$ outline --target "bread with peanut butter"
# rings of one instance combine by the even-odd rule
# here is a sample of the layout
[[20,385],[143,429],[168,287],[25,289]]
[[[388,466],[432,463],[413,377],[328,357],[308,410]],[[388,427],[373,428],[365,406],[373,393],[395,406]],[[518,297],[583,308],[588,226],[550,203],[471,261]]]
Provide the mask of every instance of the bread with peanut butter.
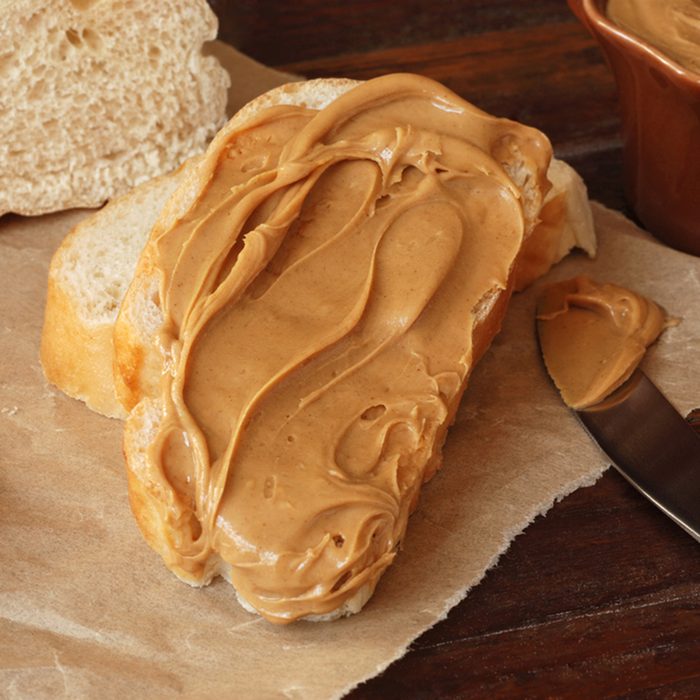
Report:
[[440,467],[442,446],[473,368],[501,326],[526,241],[536,228],[547,192],[552,147],[537,130],[485,114],[435,82],[413,75],[394,75],[359,84],[351,81],[312,81],[278,89],[243,110],[217,136],[201,161],[189,168],[155,223],[120,311],[114,334],[120,394],[128,410],[124,442],[132,510],[146,539],[175,574],[192,585],[203,585],[219,574],[231,581],[242,604],[273,622],[328,619],[359,611],[394,558],[423,483]]
[[[84,401],[91,409],[110,417],[126,417],[126,411],[116,396],[113,374],[113,331],[118,311],[134,273],[138,257],[158,216],[182,177],[186,165],[174,174],[155,178],[118,197],[83,221],[68,234],[54,255],[50,267],[41,356],[45,374],[49,381],[70,396]],[[525,243],[516,273],[515,290],[521,290],[542,275],[574,248],[579,248],[593,256],[596,244],[591,213],[585,186],[576,172],[563,161],[553,158],[546,175],[552,186],[547,193],[534,230]],[[149,307],[144,296],[141,303],[142,310],[136,313],[129,332],[143,332],[139,347],[148,348],[148,329],[152,326],[145,319],[158,317],[156,307]],[[159,374],[156,354],[156,366],[151,376]],[[144,359],[141,372],[148,361]]]
[[189,156],[202,152],[224,121],[229,77],[215,57],[203,55],[203,45],[216,37],[218,21],[205,0],[147,0],[131,4],[114,0],[0,0],[0,113],[0,215],[9,212],[34,215],[76,207],[94,207],[152,177],[173,171]]

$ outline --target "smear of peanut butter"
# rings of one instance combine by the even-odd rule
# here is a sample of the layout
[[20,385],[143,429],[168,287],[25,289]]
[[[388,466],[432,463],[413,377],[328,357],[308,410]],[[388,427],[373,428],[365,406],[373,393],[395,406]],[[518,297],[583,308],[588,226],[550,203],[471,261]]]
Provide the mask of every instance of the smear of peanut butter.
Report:
[[442,445],[474,361],[497,329],[492,323],[475,349],[472,332],[495,292],[509,293],[511,272],[525,233],[521,192],[503,166],[522,158],[543,182],[552,151],[545,137],[535,130],[484,114],[432,80],[397,74],[360,84],[320,112],[286,105],[266,110],[230,137],[204,191],[182,220],[155,240],[161,282],[160,301],[165,318],[160,340],[167,359],[162,388],[163,415],[141,478],[169,509],[159,548],[170,568],[187,581],[203,583],[220,571],[231,580],[241,601],[275,623],[335,612],[348,601],[360,608],[395,556],[420,487],[440,465]]
[[613,284],[600,284],[582,276],[546,287],[538,299],[537,314],[539,340],[547,369],[567,404],[574,409],[581,409],[599,402],[609,395],[629,377],[642,359],[647,349],[670,322],[656,303],[634,292]]
[[700,74],[700,0],[609,0],[606,11],[610,19],[622,28],[643,39],[681,65],[689,70]]

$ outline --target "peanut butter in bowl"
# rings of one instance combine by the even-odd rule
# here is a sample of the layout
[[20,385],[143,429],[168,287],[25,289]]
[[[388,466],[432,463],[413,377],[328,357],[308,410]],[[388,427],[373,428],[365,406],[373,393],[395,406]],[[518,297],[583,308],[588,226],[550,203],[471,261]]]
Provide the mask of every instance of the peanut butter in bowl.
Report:
[[571,8],[599,43],[616,80],[621,121],[625,191],[627,200],[644,227],[661,241],[677,249],[700,256],[700,101],[700,2],[696,0],[568,0]]
[[606,11],[608,17],[617,25],[644,40],[683,67],[700,75],[700,0],[608,0]]

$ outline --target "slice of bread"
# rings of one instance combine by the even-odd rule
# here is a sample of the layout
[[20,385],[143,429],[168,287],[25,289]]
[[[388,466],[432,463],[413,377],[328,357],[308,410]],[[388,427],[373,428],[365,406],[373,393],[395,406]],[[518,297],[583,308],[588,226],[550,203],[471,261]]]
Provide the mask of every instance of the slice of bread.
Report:
[[0,0],[0,114],[0,215],[9,212],[32,215],[76,207],[94,207],[152,177],[173,171],[187,158],[203,150],[224,121],[229,76],[214,57],[202,54],[203,45],[216,37],[218,21],[205,0],[145,0],[136,4],[111,0]]
[[[248,105],[219,133],[202,160],[189,168],[159,217],[139,261],[133,282],[122,304],[115,328],[114,340],[117,359],[117,384],[121,400],[130,413],[126,423],[124,445],[127,462],[132,508],[145,538],[180,578],[194,585],[205,585],[217,574],[232,580],[237,576],[230,563],[216,553],[198,559],[194,568],[184,564],[177,543],[181,537],[193,542],[199,537],[191,503],[177,495],[163,474],[156,475],[150,462],[156,440],[164,418],[165,405],[161,396],[160,379],[165,366],[174,371],[173,357],[162,355],[159,336],[163,323],[160,273],[157,264],[156,241],[171,230],[195,206],[223,154],[235,152],[241,159],[251,156],[237,142],[238,135],[246,131],[249,122],[270,105],[292,104],[321,109],[357,85],[348,81],[310,81],[274,90]],[[465,344],[470,347],[469,360],[459,384],[452,387],[444,397],[445,413],[428,440],[418,448],[424,460],[419,479],[404,493],[398,506],[400,531],[417,500],[421,482],[431,476],[440,465],[443,440],[455,414],[469,374],[499,329],[515,278],[519,251],[511,261],[498,261],[509,269],[506,284],[486,288],[475,307],[461,310],[473,319]],[[545,166],[524,156],[516,139],[499,142],[492,153],[517,189],[522,209],[523,243],[536,230],[548,186]],[[291,616],[307,619],[330,619],[359,610],[371,594],[380,575],[396,554],[393,548],[382,553],[360,577],[364,583],[355,587],[353,595],[339,596],[337,606],[320,615],[310,603],[306,613],[296,610]],[[564,248],[570,248],[571,240],[549,248],[545,257],[550,265]],[[285,613],[277,613],[274,606],[263,613],[274,621],[286,621]],[[587,247],[592,245],[592,230],[585,224],[580,227]],[[243,606],[263,611],[236,587]],[[579,184],[572,178],[554,197]],[[564,165],[556,167],[557,177],[567,171]],[[560,210],[572,213],[575,208],[561,206]]]

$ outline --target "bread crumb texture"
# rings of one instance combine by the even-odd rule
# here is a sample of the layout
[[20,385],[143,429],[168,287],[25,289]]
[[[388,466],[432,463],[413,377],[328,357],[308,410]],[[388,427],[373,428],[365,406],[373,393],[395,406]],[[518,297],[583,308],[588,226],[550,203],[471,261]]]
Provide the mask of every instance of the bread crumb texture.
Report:
[[0,78],[3,88],[0,92],[0,213],[38,214],[78,206],[95,206],[155,175],[171,171],[190,155],[203,151],[225,119],[226,93],[230,78],[214,57],[202,55],[202,45],[216,36],[218,22],[204,0],[148,0],[136,3],[125,0],[17,0],[0,2]]
[[72,300],[76,314],[89,327],[114,323],[121,303],[135,270],[137,260],[151,227],[160,210],[179,182],[179,173],[151,180],[113,200],[107,206],[79,224],[63,242],[51,266],[51,275]]

